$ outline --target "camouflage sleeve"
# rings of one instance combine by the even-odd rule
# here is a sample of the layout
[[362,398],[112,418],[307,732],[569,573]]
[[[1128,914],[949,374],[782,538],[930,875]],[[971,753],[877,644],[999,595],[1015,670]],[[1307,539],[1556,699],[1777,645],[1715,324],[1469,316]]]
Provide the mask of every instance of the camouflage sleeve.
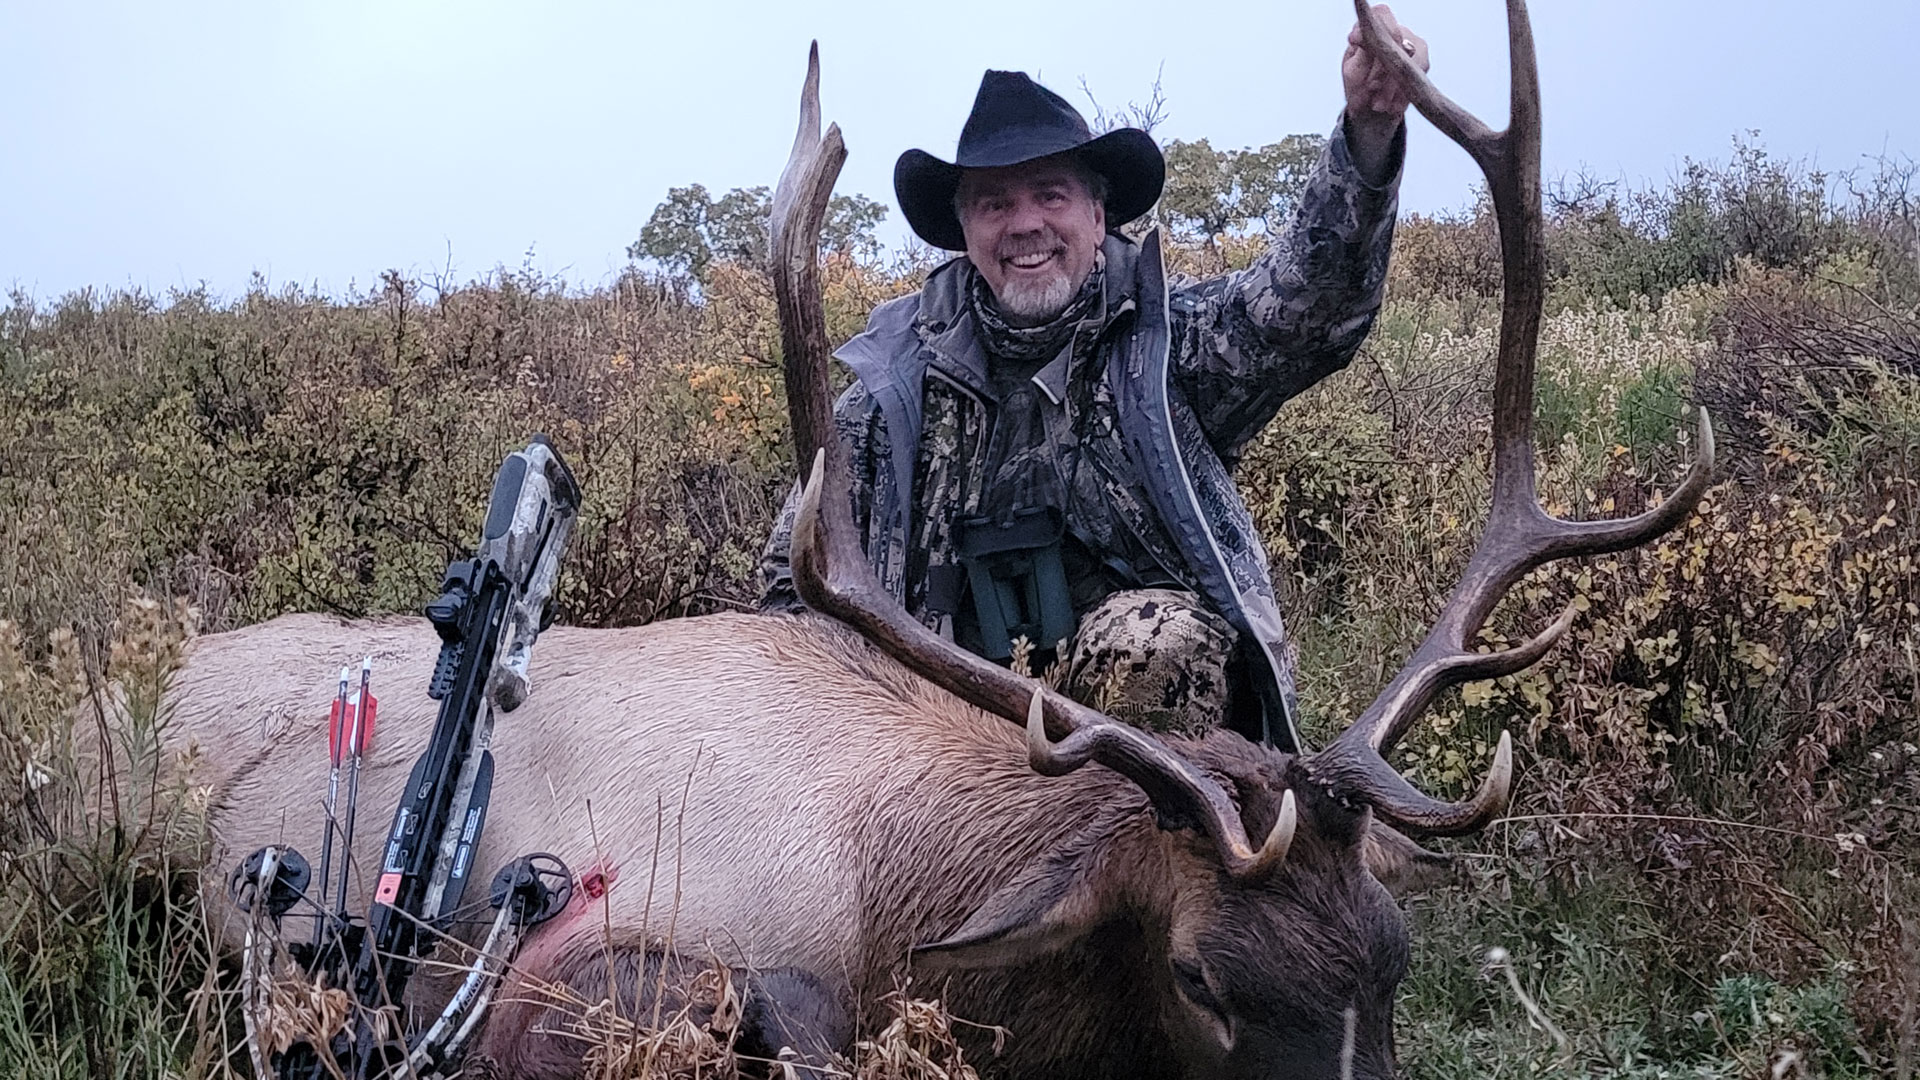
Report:
[[[835,420],[843,445],[848,449],[855,519],[864,536],[871,513],[876,476],[887,468],[884,449],[887,445],[885,426],[879,409],[861,383],[855,381],[835,402]],[[791,540],[799,503],[800,487],[797,482],[791,489],[767,541],[759,567],[763,591],[757,610],[764,612],[796,612],[806,609],[793,586],[790,563]]]
[[1272,236],[1267,249],[1248,269],[1197,282],[1187,279],[1172,282],[1173,374],[1180,388],[1194,408],[1214,449],[1231,466],[1243,445],[1264,428],[1285,401],[1347,364],[1368,332],[1381,303],[1397,205],[1397,191],[1405,144],[1405,125],[1395,137],[1386,182],[1366,182],[1349,156],[1344,115],[1311,173],[1286,232]]

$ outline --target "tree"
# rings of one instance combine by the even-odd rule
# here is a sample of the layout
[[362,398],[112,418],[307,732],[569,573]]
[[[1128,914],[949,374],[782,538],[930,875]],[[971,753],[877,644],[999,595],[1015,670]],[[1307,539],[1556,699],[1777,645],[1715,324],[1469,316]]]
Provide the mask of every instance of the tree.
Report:
[[1233,180],[1228,168],[1228,154],[1214,150],[1206,138],[1193,141],[1173,140],[1164,147],[1167,177],[1160,204],[1161,211],[1171,224],[1209,240],[1233,227],[1239,217],[1233,198]]
[[1170,224],[1190,237],[1210,243],[1219,235],[1244,229],[1257,221],[1268,231],[1277,228],[1292,211],[1325,144],[1324,136],[1297,134],[1265,147],[1218,151],[1206,140],[1174,140],[1166,143],[1167,181],[1159,209]]
[[835,196],[830,200],[826,219],[823,225],[821,241],[824,252],[870,257],[880,252],[880,245],[873,231],[887,217],[886,205],[861,195],[855,195]]
[[[770,255],[770,191],[764,186],[732,189],[716,199],[700,184],[670,189],[666,200],[658,205],[627,252],[630,259],[651,258],[673,273],[689,274],[697,280],[703,279],[709,265],[719,260],[766,268]],[[888,213],[884,205],[858,194],[833,196],[822,231],[822,251],[869,256],[880,249],[873,231]]]
[[658,205],[644,226],[638,239],[626,248],[629,259],[654,258],[672,271],[700,273],[713,256],[706,238],[706,223],[710,200],[704,186],[696,184],[686,187],[669,189],[667,200]]

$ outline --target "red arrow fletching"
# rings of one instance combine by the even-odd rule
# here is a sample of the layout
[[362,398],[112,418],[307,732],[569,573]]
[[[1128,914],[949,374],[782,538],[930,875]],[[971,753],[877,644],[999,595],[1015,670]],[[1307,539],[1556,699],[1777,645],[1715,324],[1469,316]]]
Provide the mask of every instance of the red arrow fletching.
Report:
[[356,756],[371,754],[373,747],[374,727],[377,716],[378,699],[370,693],[365,693],[356,718],[354,745],[352,749]]

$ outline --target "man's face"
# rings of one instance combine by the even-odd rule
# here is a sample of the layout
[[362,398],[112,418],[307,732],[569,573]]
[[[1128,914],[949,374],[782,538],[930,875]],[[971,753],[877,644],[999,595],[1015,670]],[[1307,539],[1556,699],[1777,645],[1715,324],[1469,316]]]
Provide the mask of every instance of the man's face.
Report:
[[1057,316],[1078,292],[1092,270],[1106,227],[1105,205],[1093,197],[1080,171],[1071,164],[1055,158],[1006,167],[965,171],[956,201],[967,245],[967,255],[991,289],[1004,316],[1017,325],[1037,325]]

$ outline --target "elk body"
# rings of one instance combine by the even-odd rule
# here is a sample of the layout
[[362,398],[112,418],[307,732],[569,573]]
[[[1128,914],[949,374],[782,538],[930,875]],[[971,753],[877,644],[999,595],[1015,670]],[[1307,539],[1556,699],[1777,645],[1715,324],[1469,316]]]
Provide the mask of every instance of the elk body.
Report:
[[[1543,285],[1537,76],[1524,4],[1508,0],[1513,86],[1511,128],[1495,134],[1440,95],[1355,0],[1369,49],[1410,78],[1415,105],[1484,167],[1500,227],[1506,281],[1495,383],[1493,502],[1486,531],[1456,589],[1406,668],[1331,746],[1297,757],[1219,731],[1200,741],[1148,736],[958,649],[908,616],[873,579],[852,525],[826,388],[827,349],[816,274],[819,227],[844,152],[837,129],[820,130],[816,67],[810,69],[794,151],[774,200],[774,263],[795,435],[803,460],[814,459],[791,555],[797,589],[820,617],[703,617],[625,631],[550,630],[534,662],[535,695],[495,728],[496,781],[481,866],[540,849],[614,879],[599,899],[579,891],[567,911],[535,934],[518,961],[527,978],[573,983],[591,1000],[665,956],[706,951],[765,975],[763,1015],[773,1040],[837,1050],[884,1018],[877,1001],[910,973],[917,993],[942,996],[956,1016],[1012,1033],[993,1069],[1021,1077],[1385,1077],[1393,1072],[1391,1000],[1408,958],[1405,924],[1380,880],[1419,854],[1390,827],[1439,836],[1478,830],[1505,806],[1512,765],[1505,736],[1480,791],[1455,805],[1419,793],[1383,757],[1442,688],[1532,664],[1570,624],[1571,612],[1515,650],[1482,654],[1473,643],[1500,596],[1527,571],[1552,559],[1624,549],[1673,527],[1699,499],[1711,465],[1711,437],[1703,415],[1700,456],[1679,491],[1645,515],[1620,521],[1568,524],[1545,515],[1534,496],[1531,387]],[[267,736],[286,717],[324,717],[333,667],[371,653],[387,687],[423,685],[438,642],[423,622],[343,623],[305,615],[202,640],[180,680],[177,729],[210,748],[213,827],[230,854],[299,836],[315,815],[326,767],[314,729]],[[493,1015],[482,1049],[512,1073],[541,1076],[579,1072],[582,1046],[548,1031],[556,1019],[525,1003]],[[428,701],[387,690],[379,762],[362,780],[364,805],[390,804],[431,723]],[[364,867],[375,859],[371,835],[353,855]]]
[[[1048,779],[1030,769],[1024,732],[930,685],[844,630],[812,617],[710,616],[621,631],[549,630],[533,663],[534,696],[495,727],[494,814],[482,841],[480,881],[513,856],[538,849],[614,879],[601,900],[582,893],[523,949],[517,965],[530,976],[600,990],[608,951],[642,951],[669,938],[681,955],[718,957],[740,969],[809,972],[828,993],[839,1029],[889,1018],[879,1001],[908,972],[912,947],[947,942],[911,962],[917,994],[943,996],[956,1016],[1011,1030],[999,1067],[1021,1076],[1182,1076],[1226,1058],[1219,1029],[1254,1005],[1273,1014],[1280,1043],[1336,1056],[1352,1008],[1365,1061],[1387,1045],[1392,993],[1406,962],[1406,935],[1390,897],[1359,860],[1365,812],[1308,801],[1284,876],[1249,891],[1223,875],[1204,834],[1162,828],[1144,791],[1106,768]],[[346,623],[326,616],[295,616],[197,641],[175,690],[181,703],[172,728],[201,742],[211,821],[227,862],[265,843],[309,844],[326,778],[322,731],[334,660],[371,654],[385,689],[377,758],[361,778],[363,807],[390,807],[433,722],[432,701],[400,688],[425,685],[439,641],[423,620]],[[1248,825],[1265,834],[1290,784],[1308,791],[1286,756],[1226,734],[1176,746],[1191,762],[1238,783]],[[583,1044],[526,1029],[564,1026],[560,1015],[514,1006],[492,1017],[483,1050],[518,1075],[577,1072]],[[384,822],[361,831],[353,856],[363,868],[377,861]],[[245,922],[234,914],[224,927],[236,947]]]

